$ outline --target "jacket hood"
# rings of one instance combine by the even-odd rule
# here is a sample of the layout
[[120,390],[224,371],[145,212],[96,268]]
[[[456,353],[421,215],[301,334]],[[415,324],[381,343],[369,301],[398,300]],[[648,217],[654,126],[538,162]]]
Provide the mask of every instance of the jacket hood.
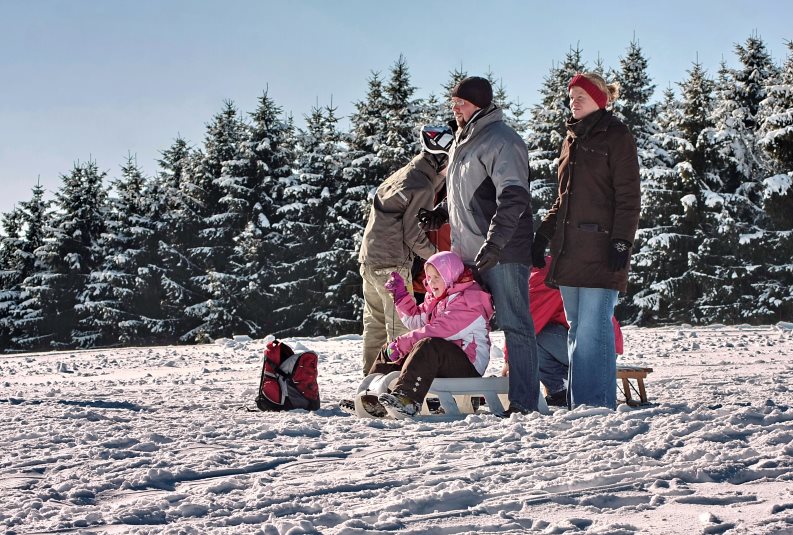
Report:
[[444,282],[447,289],[451,287],[462,275],[465,268],[463,263],[458,255],[450,251],[441,251],[431,256],[426,262],[434,267],[439,273]]
[[[445,176],[440,174],[438,169],[436,167],[435,155],[426,152],[422,152],[413,158],[412,165],[419,171],[428,177],[436,194],[442,189],[445,184]],[[448,163],[448,155],[446,158]]]
[[492,123],[503,120],[503,111],[494,104],[492,104],[487,108],[481,109],[475,112],[467,124],[456,132],[457,144],[461,144],[473,137],[475,133]]

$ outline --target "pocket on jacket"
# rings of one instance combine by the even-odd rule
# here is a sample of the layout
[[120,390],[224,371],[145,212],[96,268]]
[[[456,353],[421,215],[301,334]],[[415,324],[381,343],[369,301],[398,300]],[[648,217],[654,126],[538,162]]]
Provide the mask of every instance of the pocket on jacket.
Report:
[[[603,230],[596,224],[580,224],[575,230],[575,249],[569,253],[575,258],[580,259],[581,265],[596,264],[603,264],[607,258],[609,239],[609,232]],[[583,227],[581,225],[592,225]]]
[[600,225],[596,223],[578,223],[578,228],[581,232],[588,233],[598,233],[609,234],[610,230],[607,229]]

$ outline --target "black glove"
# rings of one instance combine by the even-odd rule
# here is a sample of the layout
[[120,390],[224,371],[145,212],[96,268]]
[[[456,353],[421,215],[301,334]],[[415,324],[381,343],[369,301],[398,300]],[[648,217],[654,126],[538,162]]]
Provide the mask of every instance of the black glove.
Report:
[[532,244],[531,251],[532,265],[537,268],[541,268],[545,267],[545,251],[550,240],[545,236],[539,233],[536,233]]
[[624,269],[627,265],[630,254],[632,244],[624,240],[613,239],[610,244],[608,265],[610,270],[614,272]]
[[448,212],[440,206],[439,206],[432,210],[419,209],[417,216],[419,223],[419,227],[423,230],[427,231],[434,230],[438,230],[442,225],[448,221]]
[[480,249],[475,258],[475,265],[479,272],[483,272],[497,265],[502,250],[496,245],[491,242],[486,241]]

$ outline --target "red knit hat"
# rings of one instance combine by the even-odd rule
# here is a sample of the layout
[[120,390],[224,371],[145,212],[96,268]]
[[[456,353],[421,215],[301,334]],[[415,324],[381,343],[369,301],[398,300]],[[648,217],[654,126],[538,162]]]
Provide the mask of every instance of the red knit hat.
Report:
[[575,86],[581,87],[593,99],[600,109],[604,109],[608,103],[608,95],[601,90],[598,86],[581,73],[577,73],[570,81],[568,85],[568,91]]

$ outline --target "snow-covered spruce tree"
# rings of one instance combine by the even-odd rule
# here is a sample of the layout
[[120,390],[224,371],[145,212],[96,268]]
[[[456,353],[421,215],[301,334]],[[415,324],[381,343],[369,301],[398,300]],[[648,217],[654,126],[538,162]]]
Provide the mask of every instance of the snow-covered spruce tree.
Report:
[[566,131],[566,121],[569,115],[569,100],[567,85],[572,76],[577,72],[585,70],[585,65],[582,59],[582,50],[578,47],[570,49],[561,65],[553,65],[540,90],[541,101],[531,109],[527,130],[529,134],[526,140],[529,148],[529,162],[531,173],[532,210],[537,218],[543,217],[555,200],[557,193],[557,172],[558,156]]
[[20,334],[15,323],[15,315],[22,300],[22,282],[34,272],[35,252],[44,242],[45,223],[50,202],[44,200],[44,188],[38,184],[33,187],[30,200],[22,202],[6,215],[3,222],[4,234],[0,247],[0,351],[11,348],[17,348],[11,341]]
[[793,40],[787,43],[789,51],[779,78],[766,86],[766,98],[761,102],[758,113],[758,143],[764,150],[770,170],[768,177],[762,180],[762,207],[764,232],[758,238],[762,243],[763,259],[758,259],[753,288],[755,297],[754,308],[760,318],[767,321],[780,320],[793,321],[793,265],[790,260],[793,256],[793,170]]
[[620,85],[620,98],[615,102],[614,111],[630,129],[636,141],[639,156],[642,167],[653,165],[654,154],[649,146],[649,139],[653,134],[653,120],[656,113],[655,106],[650,103],[655,87],[647,72],[648,62],[635,38],[629,45],[625,56],[620,58],[620,69],[615,72],[613,77]]
[[747,129],[754,131],[758,130],[759,123],[757,116],[762,101],[766,98],[768,86],[775,84],[779,76],[779,70],[772,60],[761,38],[756,35],[751,35],[743,46],[736,44],[735,51],[741,63],[740,67],[734,71],[735,87],[735,93],[734,97],[737,103],[737,107],[746,110],[743,119]]
[[697,191],[697,182],[691,180],[690,166],[683,161],[689,145],[679,127],[682,121],[682,109],[671,88],[667,88],[656,118],[650,126],[654,133],[646,140],[644,162],[642,169],[642,202],[639,230],[636,237],[630,275],[630,297],[621,303],[621,308],[630,318],[630,322],[645,324],[690,322],[691,308],[696,298],[696,289],[691,278],[687,276],[689,252],[696,250],[698,219],[695,212],[690,210],[690,201]]
[[14,308],[19,301],[20,285],[24,277],[18,252],[23,248],[22,230],[23,226],[21,209],[14,207],[10,212],[4,213],[0,219],[0,226],[3,230],[0,234],[0,352],[8,349],[13,335],[11,314]]
[[195,181],[194,175],[200,173],[201,155],[190,148],[186,140],[179,136],[170,147],[162,152],[162,157],[158,160],[159,170],[153,190],[159,192],[161,201],[156,205],[159,211],[153,218],[157,223],[157,235],[162,237],[157,244],[160,264],[157,269],[165,294],[162,305],[166,320],[154,323],[149,327],[152,333],[175,341],[197,324],[196,320],[186,315],[185,310],[200,299],[201,294],[194,286],[194,279],[202,273],[201,266],[196,265],[189,252],[203,241],[197,236],[202,223],[201,189]]
[[194,321],[193,326],[179,337],[183,341],[206,341],[217,335],[224,325],[230,321],[231,313],[223,307],[228,303],[214,300],[214,295],[225,290],[210,274],[226,272],[235,234],[235,222],[239,223],[240,218],[233,198],[227,197],[227,186],[237,181],[237,177],[230,176],[229,164],[238,160],[244,126],[232,101],[225,101],[222,109],[207,126],[204,148],[198,165],[189,176],[190,196],[193,210],[199,218],[198,241],[186,251],[197,270],[190,282],[199,299],[185,309],[185,314]]
[[[350,116],[351,128],[349,135],[349,155],[350,163],[344,171],[344,180],[354,188],[359,187],[368,188],[367,192],[376,188],[379,183],[387,177],[385,164],[378,153],[386,142],[386,122],[387,104],[383,89],[382,81],[378,72],[372,72],[370,77],[367,81],[368,89],[366,99],[355,103],[355,112]],[[361,205],[360,214],[360,221],[364,220],[366,216],[365,208]]]
[[787,41],[788,56],[778,80],[772,82],[766,89],[766,97],[761,103],[757,114],[759,125],[758,135],[759,143],[769,156],[774,173],[788,173],[793,172],[793,41]]
[[717,217],[722,260],[729,281],[723,282],[723,287],[730,290],[728,301],[721,304],[730,312],[727,318],[732,321],[766,321],[775,317],[774,298],[761,298],[762,303],[757,303],[757,295],[777,294],[776,283],[769,284],[770,272],[782,262],[783,266],[789,263],[789,255],[782,259],[766,247],[775,240],[766,234],[767,218],[762,207],[764,187],[761,179],[771,172],[757,141],[758,111],[766,93],[765,85],[772,84],[779,76],[759,38],[751,36],[745,47],[735,46],[742,66],[732,71],[723,64],[719,73],[714,112],[715,125],[712,131],[704,130],[703,135],[711,138],[716,154],[714,175],[719,179],[710,181],[719,185],[714,191],[722,201],[721,213]]
[[212,306],[207,308],[208,315],[204,318],[207,331],[214,336],[241,334],[260,336],[271,332],[273,324],[271,311],[278,306],[271,289],[275,281],[275,267],[282,254],[281,237],[273,228],[284,189],[292,178],[291,126],[284,121],[282,110],[265,92],[259,99],[257,109],[251,114],[251,124],[247,126],[235,160],[226,161],[223,166],[222,187],[226,194],[220,201],[227,211],[222,216],[234,231],[233,248],[224,269],[209,271],[208,278]]
[[82,345],[82,340],[76,336],[77,318],[75,307],[78,302],[78,296],[85,291],[90,273],[100,265],[102,252],[99,239],[105,228],[107,192],[102,184],[106,173],[99,171],[95,162],[91,161],[83,164],[77,163],[69,174],[62,177],[63,184],[56,195],[55,208],[45,227],[45,238],[42,246],[36,250],[33,273],[22,282],[22,301],[14,312],[15,325],[19,333],[13,342],[24,350],[73,347]]
[[353,317],[361,318],[363,307],[361,278],[357,266],[357,254],[359,250],[371,200],[377,187],[388,175],[378,152],[385,143],[386,130],[385,125],[386,102],[379,73],[373,72],[368,80],[368,91],[365,99],[354,104],[356,110],[350,118],[351,130],[347,136],[348,146],[347,159],[350,163],[343,170],[343,182],[347,190],[343,205],[339,211],[354,229],[351,234],[353,255],[353,278],[344,282],[351,292]]
[[90,273],[86,289],[79,297],[79,303],[76,307],[81,328],[80,339],[84,347],[116,345],[147,344],[164,340],[159,336],[152,336],[151,325],[165,319],[161,304],[164,297],[158,270],[158,246],[157,223],[152,218],[152,204],[159,201],[150,195],[150,188],[134,156],[130,155],[121,167],[121,177],[113,182],[115,194],[110,200],[105,232],[100,239],[103,251],[101,265]]
[[348,183],[344,177],[344,169],[349,163],[348,148],[337,128],[338,121],[333,106],[325,109],[325,126],[323,135],[326,171],[330,185],[330,196],[331,208],[327,213],[325,232],[327,236],[328,250],[317,259],[317,270],[323,279],[324,297],[311,314],[319,331],[333,335],[356,332],[360,329],[362,305],[361,300],[361,284],[358,263],[358,252],[364,223],[359,210],[367,195],[365,186]]
[[680,127],[689,148],[685,150],[681,171],[685,181],[694,186],[694,191],[682,199],[689,219],[696,222],[696,251],[689,254],[689,268],[684,276],[693,286],[698,297],[692,307],[691,322],[702,323],[716,321],[733,322],[740,318],[739,302],[743,283],[735,269],[741,265],[736,256],[739,248],[740,237],[745,228],[730,204],[732,197],[725,190],[714,133],[715,124],[714,113],[714,83],[699,63],[695,62],[689,73],[689,79],[681,84],[683,96],[683,115]]
[[277,284],[273,287],[277,301],[282,306],[273,312],[277,333],[316,334],[329,332],[329,325],[334,319],[329,310],[336,298],[331,287],[345,278],[337,270],[346,269],[349,264],[339,261],[336,245],[340,228],[336,223],[336,203],[345,190],[342,180],[343,159],[341,154],[343,150],[333,108],[314,107],[310,115],[306,117],[306,129],[300,135],[297,150],[297,180],[284,190],[284,205],[279,208],[280,221],[275,226],[282,236],[285,254],[277,268]]
[[401,54],[392,67],[389,80],[384,89],[386,101],[385,122],[385,142],[380,147],[377,154],[382,162],[385,178],[408,163],[419,151],[419,144],[417,134],[421,102],[413,98],[416,88],[411,85],[408,66],[405,57]]

